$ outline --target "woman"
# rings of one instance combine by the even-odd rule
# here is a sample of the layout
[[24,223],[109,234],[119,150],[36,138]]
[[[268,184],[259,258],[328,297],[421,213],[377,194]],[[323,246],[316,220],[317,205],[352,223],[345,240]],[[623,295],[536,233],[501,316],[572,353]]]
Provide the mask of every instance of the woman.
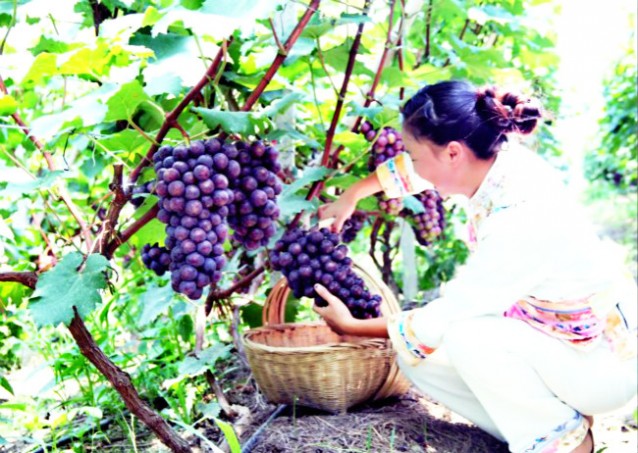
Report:
[[383,190],[388,197],[398,197],[434,186],[442,195],[460,194],[469,197],[469,212],[475,239],[474,251],[455,279],[449,282],[442,297],[420,308],[387,318],[359,320],[352,317],[343,303],[321,286],[316,291],[329,302],[327,307],[315,309],[334,330],[347,334],[390,337],[397,352],[400,368],[416,387],[509,445],[512,452],[592,452],[591,415],[626,405],[636,393],[635,284],[631,278],[629,286],[620,260],[610,256],[567,194],[559,176],[544,160],[528,151],[504,146],[509,133],[530,134],[541,117],[541,109],[535,102],[492,89],[478,90],[466,82],[450,81],[424,87],[404,105],[402,137],[408,152],[381,165],[375,172],[347,189],[336,202],[320,207],[320,219],[334,218],[333,229],[340,230],[360,199]]

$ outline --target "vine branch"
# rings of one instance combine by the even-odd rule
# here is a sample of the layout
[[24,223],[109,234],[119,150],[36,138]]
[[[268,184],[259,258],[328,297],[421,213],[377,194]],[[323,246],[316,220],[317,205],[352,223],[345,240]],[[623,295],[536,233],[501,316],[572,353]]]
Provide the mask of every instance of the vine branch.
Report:
[[38,275],[34,272],[30,271],[18,272],[8,271],[10,272],[0,272],[0,282],[16,282],[28,287],[32,289],[35,289],[38,278]]
[[154,219],[159,211],[159,204],[155,203],[147,212],[108,243],[103,253],[107,259],[111,259],[115,251],[118,247],[126,242],[138,231],[149,222]]
[[104,353],[99,347],[74,308],[75,316],[68,327],[81,352],[107,379],[120,395],[129,410],[151,429],[174,453],[188,453],[192,451],[188,443],[175,432],[166,421],[145,402],[141,398],[133,385],[129,375],[116,366]]
[[175,108],[167,114],[163,123],[148,151],[146,155],[135,168],[131,173],[129,179],[130,183],[135,183],[143,169],[152,162],[152,157],[155,152],[171,128],[177,127],[177,120],[186,107],[198,96],[205,85],[215,78],[228,47],[233,42],[233,36],[223,41],[219,51],[204,75],[193,88],[189,91]]
[[228,298],[236,291],[241,288],[248,285],[255,278],[265,271],[265,266],[261,265],[228,288],[224,290],[213,290],[212,287],[206,300],[206,315],[209,315],[215,302]]
[[257,86],[249,96],[241,110],[245,112],[250,110],[254,105],[270,82],[297,40],[319,6],[320,0],[313,0],[307,8],[299,22],[286,41],[283,47],[283,52],[279,51],[266,73]]

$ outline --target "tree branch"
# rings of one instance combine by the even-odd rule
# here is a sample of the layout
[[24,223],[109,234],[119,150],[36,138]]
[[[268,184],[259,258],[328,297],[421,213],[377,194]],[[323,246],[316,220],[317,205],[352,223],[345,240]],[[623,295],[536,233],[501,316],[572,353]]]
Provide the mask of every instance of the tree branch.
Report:
[[205,85],[214,79],[229,45],[233,40],[233,36],[222,42],[221,47],[213,61],[204,75],[196,85],[191,89],[174,109],[166,115],[165,119],[156,136],[154,142],[150,147],[146,155],[129,176],[130,183],[135,183],[143,169],[152,162],[152,157],[155,152],[171,128],[176,126],[177,120],[183,111],[188,105],[201,91]]
[[[350,78],[352,74],[362,35],[365,22],[360,22],[351,48],[343,80],[331,122],[327,133],[324,151],[321,161],[321,165],[324,166],[328,164],[330,157],[330,153],[334,136],[344,102]],[[370,4],[370,0],[366,0],[364,7],[363,15],[367,16]],[[394,0],[392,2],[392,9],[394,6]]]
[[114,164],[114,174],[113,179],[110,185],[110,189],[115,195],[113,200],[109,207],[107,214],[102,227],[103,229],[103,233],[100,239],[99,252],[102,253],[107,249],[109,243],[112,239],[113,234],[117,225],[120,213],[122,209],[128,200],[128,198],[123,188],[123,166],[120,164]]
[[129,240],[132,235],[133,235],[149,222],[154,219],[159,211],[159,206],[156,202],[146,213],[113,239],[109,243],[103,253],[103,254],[107,259],[111,259],[116,249],[121,245]]
[[237,290],[249,284],[255,278],[265,271],[265,266],[262,265],[256,268],[250,273],[225,290],[213,290],[212,287],[206,300],[206,315],[209,315],[214,303],[221,300],[226,299],[232,295]]
[[[376,89],[380,81],[381,75],[386,63],[387,56],[392,45],[391,35],[393,26],[393,19],[396,0],[392,0],[390,4],[390,10],[388,28],[383,51],[371,86],[366,96],[363,107],[366,108],[372,103]],[[359,126],[363,117],[358,115],[351,130],[354,132],[358,131]],[[336,152],[335,158],[339,156]]]
[[30,271],[18,272],[12,272],[0,272],[0,282],[14,282],[19,283],[32,289],[35,289],[38,278],[38,275],[34,272]]
[[173,452],[188,453],[192,451],[188,443],[175,432],[164,419],[145,402],[140,397],[132,383],[129,375],[124,372],[111,361],[98,346],[76,311],[74,318],[68,327],[81,352],[107,379],[120,395],[129,410],[135,415],[161,439]]
[[266,73],[257,86],[249,96],[242,108],[242,112],[250,111],[270,82],[292,48],[313,15],[319,6],[320,0],[312,0],[311,4],[307,8],[299,22],[286,41],[283,47],[284,53],[280,50]]

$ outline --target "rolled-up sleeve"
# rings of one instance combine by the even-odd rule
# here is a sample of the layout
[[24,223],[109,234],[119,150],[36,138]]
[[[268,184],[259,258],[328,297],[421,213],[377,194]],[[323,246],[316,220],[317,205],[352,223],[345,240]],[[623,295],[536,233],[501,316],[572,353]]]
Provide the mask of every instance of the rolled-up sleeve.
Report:
[[433,188],[432,184],[422,178],[415,172],[411,158],[408,153],[402,153],[383,163],[377,167],[376,172],[378,179],[385,194],[389,198],[399,198],[406,195],[420,193],[427,189]]

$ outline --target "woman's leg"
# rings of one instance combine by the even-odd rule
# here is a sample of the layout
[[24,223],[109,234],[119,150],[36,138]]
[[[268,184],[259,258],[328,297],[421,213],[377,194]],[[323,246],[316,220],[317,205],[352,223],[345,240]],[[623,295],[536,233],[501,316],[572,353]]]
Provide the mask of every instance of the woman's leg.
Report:
[[502,441],[505,439],[478,400],[449,361],[443,345],[425,360],[414,366],[409,365],[403,362],[399,356],[398,361],[399,366],[404,375],[423,393],[469,420],[480,428]]
[[579,351],[533,328],[521,321],[502,317],[481,317],[455,323],[443,339],[443,346],[450,361],[461,379],[472,393],[514,452],[540,452],[553,444],[558,452],[570,452],[584,440],[588,426],[579,412],[587,414],[613,409],[627,402],[635,393],[635,362],[623,362],[617,359],[603,343],[592,352]]

